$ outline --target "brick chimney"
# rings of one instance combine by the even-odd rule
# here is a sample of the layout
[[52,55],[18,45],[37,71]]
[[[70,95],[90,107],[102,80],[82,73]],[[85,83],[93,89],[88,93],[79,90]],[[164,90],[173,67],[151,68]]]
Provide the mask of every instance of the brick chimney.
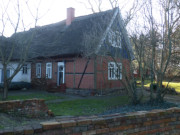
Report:
[[70,25],[73,20],[75,16],[75,9],[71,7],[69,8],[67,8],[67,14],[66,25]]

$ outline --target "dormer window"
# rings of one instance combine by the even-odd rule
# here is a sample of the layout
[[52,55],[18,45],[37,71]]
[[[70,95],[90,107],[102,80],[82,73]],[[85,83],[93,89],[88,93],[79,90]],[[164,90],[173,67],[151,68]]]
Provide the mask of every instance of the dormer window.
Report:
[[121,48],[121,43],[122,41],[121,36],[122,36],[120,32],[118,31],[116,31],[110,30],[108,36],[108,41],[110,44],[111,45],[114,47]]

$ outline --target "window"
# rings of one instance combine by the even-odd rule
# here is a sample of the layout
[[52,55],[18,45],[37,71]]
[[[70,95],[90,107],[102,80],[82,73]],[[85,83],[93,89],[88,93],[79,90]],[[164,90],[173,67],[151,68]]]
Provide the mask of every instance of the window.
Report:
[[37,78],[41,78],[41,63],[36,63],[36,76]]
[[22,72],[23,74],[27,74],[27,64],[24,64],[22,68]]
[[121,40],[122,36],[121,33],[118,31],[116,31],[110,30],[108,36],[108,40],[110,44],[114,47],[121,48],[121,46],[122,38]]
[[50,78],[48,79],[52,78],[52,63],[46,63],[46,78]]
[[117,64],[114,62],[109,62],[108,65],[108,79],[111,80],[115,80],[122,79],[122,64],[121,63],[117,63]]

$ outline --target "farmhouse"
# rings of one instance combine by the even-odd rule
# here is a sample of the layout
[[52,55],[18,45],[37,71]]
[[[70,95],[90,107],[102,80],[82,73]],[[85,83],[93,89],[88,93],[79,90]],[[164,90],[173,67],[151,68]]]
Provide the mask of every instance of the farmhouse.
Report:
[[[123,73],[126,72],[127,76],[129,76],[129,61],[134,58],[130,42],[120,13],[119,8],[89,15],[79,17],[75,17],[75,8],[67,8],[67,19],[63,21],[57,23],[39,27],[34,28],[29,30],[29,31],[17,33],[16,35],[18,42],[22,42],[21,40],[27,39],[33,35],[30,47],[28,53],[29,63],[25,64],[21,71],[15,77],[13,81],[19,80],[17,78],[21,78],[24,82],[27,79],[22,79],[24,73],[26,73],[28,79],[27,78],[28,83],[29,81],[36,86],[41,84],[44,85],[46,84],[49,89],[57,88],[62,89],[62,87],[77,89],[84,89],[103,90],[121,88],[123,87],[121,81],[125,78]],[[23,75],[20,77],[19,74]],[[11,38],[13,38],[14,34]]]

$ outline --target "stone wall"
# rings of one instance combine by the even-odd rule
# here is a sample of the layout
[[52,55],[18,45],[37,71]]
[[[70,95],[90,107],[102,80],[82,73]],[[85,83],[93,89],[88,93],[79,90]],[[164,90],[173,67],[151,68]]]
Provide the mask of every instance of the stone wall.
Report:
[[4,101],[0,101],[0,112],[3,112],[8,113],[13,115],[29,117],[33,117],[33,118],[46,116],[48,111],[48,108],[43,99],[30,99],[28,100],[18,100]]
[[[46,135],[95,135],[93,134],[102,135],[141,135],[149,134],[156,135],[165,135],[163,134],[179,135],[180,133],[180,109],[178,108],[169,108],[171,109],[163,110],[153,110],[149,112],[143,111],[131,113],[124,114],[116,114],[100,116],[79,117],[65,118],[57,119],[53,121],[49,121],[41,123],[39,126],[33,126],[20,131],[16,130],[12,131],[14,134],[19,133],[25,134]],[[2,132],[3,135],[6,132]]]

